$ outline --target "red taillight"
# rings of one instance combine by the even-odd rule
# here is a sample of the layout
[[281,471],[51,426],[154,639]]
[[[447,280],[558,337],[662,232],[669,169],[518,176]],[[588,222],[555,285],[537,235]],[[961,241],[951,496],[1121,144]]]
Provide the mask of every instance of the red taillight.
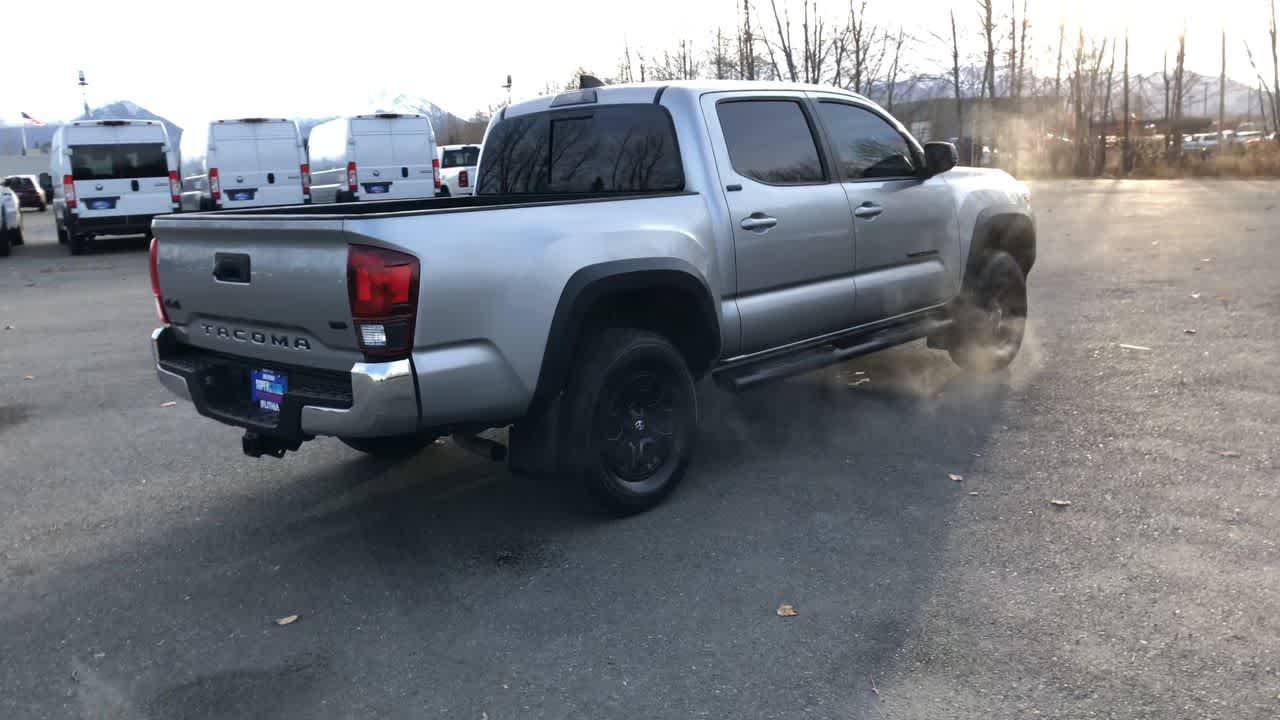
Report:
[[348,190],[353,193],[357,192],[357,178],[356,163],[353,161],[347,163],[347,178]]
[[347,277],[350,306],[355,326],[357,343],[368,360],[396,359],[407,356],[412,346],[418,294],[419,262],[413,255],[376,247],[354,244],[349,246]]
[[171,195],[171,202],[178,205],[181,201],[181,184],[176,171],[169,171],[169,180]]
[[157,238],[153,236],[150,243],[149,254],[149,267],[151,283],[157,313],[160,321],[166,325],[171,324],[164,306],[159,283],[158,272],[158,243]]
[[441,188],[441,180],[440,163],[439,159],[433,159],[432,161],[434,185],[437,190]]
[[311,177],[308,163],[302,163],[300,166],[301,181],[303,194],[309,196],[311,192]]
[[64,192],[65,204],[68,209],[74,209],[77,203],[73,179],[73,175],[64,175],[62,181]]
[[469,179],[467,170],[464,169],[459,172],[458,181],[459,187],[465,188],[469,186]]
[[208,171],[208,181],[211,197],[216,204],[220,199],[220,184],[218,170],[217,168],[210,168]]

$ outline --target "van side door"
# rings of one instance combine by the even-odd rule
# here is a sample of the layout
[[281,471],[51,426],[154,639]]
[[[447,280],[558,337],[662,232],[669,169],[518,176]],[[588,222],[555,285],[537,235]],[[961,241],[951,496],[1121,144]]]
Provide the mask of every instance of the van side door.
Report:
[[856,288],[855,319],[859,326],[942,304],[958,293],[960,253],[957,212],[953,192],[941,177],[925,178],[921,150],[900,126],[877,109],[844,96],[830,96],[816,95],[819,118],[827,133],[847,198],[855,235],[854,283]]
[[702,104],[732,228],[737,272],[737,295],[724,301],[736,303],[741,321],[741,354],[746,355],[845,329],[853,318],[853,238],[847,201],[826,160],[810,102],[799,93],[775,92],[705,94]]

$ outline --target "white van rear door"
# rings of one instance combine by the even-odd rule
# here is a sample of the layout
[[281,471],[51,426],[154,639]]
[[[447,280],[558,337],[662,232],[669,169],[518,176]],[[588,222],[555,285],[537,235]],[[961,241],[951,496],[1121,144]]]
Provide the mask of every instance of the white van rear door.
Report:
[[110,142],[111,137],[103,137],[109,142],[92,142],[70,145],[72,175],[79,216],[84,218],[166,214],[173,211],[169,179],[169,165],[163,142]]
[[378,197],[397,198],[434,197],[436,191],[432,161],[435,156],[435,149],[428,121],[424,118],[410,117],[406,118],[352,118],[352,134],[355,140],[355,157],[360,196],[363,200]]
[[293,123],[252,121],[214,125],[214,140],[222,197],[222,206],[228,208],[282,204],[297,204],[303,201],[301,182],[300,155]]

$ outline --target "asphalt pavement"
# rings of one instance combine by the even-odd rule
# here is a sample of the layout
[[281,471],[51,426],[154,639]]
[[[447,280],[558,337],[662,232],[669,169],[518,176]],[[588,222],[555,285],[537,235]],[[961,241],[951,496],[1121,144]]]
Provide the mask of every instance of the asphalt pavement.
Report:
[[0,262],[0,718],[1061,718],[1277,718],[1280,707],[1280,182],[1082,181],[1033,184],[1041,250],[1030,279],[1032,319],[1025,348],[1010,370],[983,378],[963,374],[942,354],[916,343],[734,397],[705,386],[700,453],[681,489],[662,508],[621,521],[604,517],[572,489],[523,479],[446,443],[399,463],[369,459],[331,439],[317,440],[283,460],[244,458],[237,431],[200,417],[155,382],[146,338],[155,324],[143,240],[117,240],[87,256],[70,257],[55,239],[49,214],[27,213],[27,244]]

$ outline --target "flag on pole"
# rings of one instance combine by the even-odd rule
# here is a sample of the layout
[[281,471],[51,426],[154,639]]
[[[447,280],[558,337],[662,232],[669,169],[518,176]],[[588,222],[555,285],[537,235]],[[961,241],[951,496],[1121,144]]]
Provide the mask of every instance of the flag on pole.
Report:
[[26,125],[40,127],[44,126],[44,123],[36,119],[25,112],[21,112],[21,115]]

